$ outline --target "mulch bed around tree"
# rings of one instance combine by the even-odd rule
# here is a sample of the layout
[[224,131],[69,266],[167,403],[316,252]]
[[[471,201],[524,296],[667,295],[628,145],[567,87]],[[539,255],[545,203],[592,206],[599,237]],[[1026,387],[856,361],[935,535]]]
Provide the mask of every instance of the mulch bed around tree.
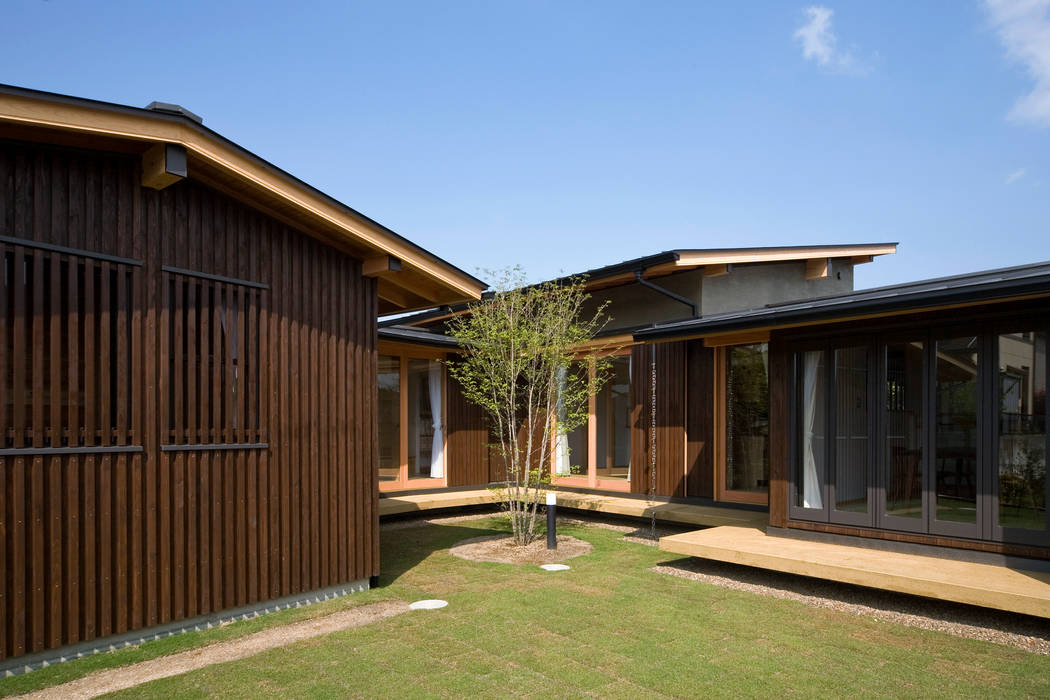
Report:
[[522,547],[514,544],[512,536],[497,535],[466,539],[449,549],[452,555],[468,560],[518,564],[543,564],[559,562],[587,554],[593,550],[593,546],[589,543],[571,536],[561,535],[557,536],[557,550],[547,550],[545,536],[541,536],[528,545]]

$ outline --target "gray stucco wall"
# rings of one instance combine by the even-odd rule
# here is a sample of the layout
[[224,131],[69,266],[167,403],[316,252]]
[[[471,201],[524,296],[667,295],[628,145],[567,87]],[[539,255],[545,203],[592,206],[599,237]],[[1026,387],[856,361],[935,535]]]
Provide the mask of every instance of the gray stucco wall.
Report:
[[765,263],[735,267],[729,274],[704,279],[702,296],[701,313],[705,316],[732,311],[762,307],[768,304],[838,294],[853,291],[853,266],[849,261],[832,260],[830,266],[828,277],[814,280],[805,280],[805,262]]
[[[700,269],[653,279],[654,284],[699,302],[700,313],[705,316],[731,311],[760,307],[773,303],[844,293],[853,290],[853,265],[847,260],[831,261],[828,278],[805,280],[805,262],[761,263],[734,267],[728,274],[705,278]],[[606,312],[612,319],[606,327],[607,331],[685,319],[692,313],[688,307],[638,283],[593,292],[585,310],[591,314],[604,300],[610,302]]]

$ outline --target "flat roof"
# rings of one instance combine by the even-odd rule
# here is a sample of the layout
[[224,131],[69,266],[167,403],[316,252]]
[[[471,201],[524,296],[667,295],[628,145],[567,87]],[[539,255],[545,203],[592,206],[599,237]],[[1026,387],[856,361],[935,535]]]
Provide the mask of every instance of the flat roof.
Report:
[[1050,261],[997,269],[862,290],[844,294],[768,305],[760,308],[730,312],[682,321],[660,324],[635,332],[634,337],[640,341],[703,336],[718,333],[804,325],[858,316],[874,316],[895,312],[915,311],[955,304],[973,304],[1003,299],[1050,296]]
[[[379,284],[388,309],[415,309],[479,298],[486,283],[203,125],[197,116],[174,105],[161,105],[154,110],[0,84],[0,137],[29,140],[40,131],[63,133],[68,137],[57,143],[105,149],[105,145],[119,141],[137,144],[130,152],[143,152],[156,143],[171,143],[185,146],[190,162],[189,176],[210,185],[231,185],[237,194],[259,208],[296,219],[304,232],[331,244],[348,246],[362,260],[367,254],[393,256],[402,262],[402,272],[381,276]],[[79,136],[80,141],[70,142],[69,135]]]

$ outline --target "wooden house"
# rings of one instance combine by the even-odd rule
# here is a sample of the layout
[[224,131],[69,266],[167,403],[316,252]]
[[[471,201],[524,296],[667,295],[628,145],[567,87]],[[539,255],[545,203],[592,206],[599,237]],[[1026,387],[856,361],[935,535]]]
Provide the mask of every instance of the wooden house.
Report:
[[157,103],[141,109],[0,85],[0,449],[0,659],[9,665],[47,658],[48,650],[117,643],[229,616],[365,587],[379,571],[375,427],[377,315],[479,298],[483,283],[216,133],[182,107]]

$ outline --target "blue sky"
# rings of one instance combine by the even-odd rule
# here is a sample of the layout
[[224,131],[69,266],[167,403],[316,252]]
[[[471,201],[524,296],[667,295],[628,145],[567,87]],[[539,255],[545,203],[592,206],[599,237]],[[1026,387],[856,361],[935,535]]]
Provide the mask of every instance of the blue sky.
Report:
[[224,135],[470,272],[520,263],[534,280],[674,248],[900,241],[899,254],[857,268],[858,288],[1050,259],[1050,0],[777,3],[651,2],[188,2],[170,3],[7,0],[0,7],[0,82],[139,106],[158,100],[183,104]]

